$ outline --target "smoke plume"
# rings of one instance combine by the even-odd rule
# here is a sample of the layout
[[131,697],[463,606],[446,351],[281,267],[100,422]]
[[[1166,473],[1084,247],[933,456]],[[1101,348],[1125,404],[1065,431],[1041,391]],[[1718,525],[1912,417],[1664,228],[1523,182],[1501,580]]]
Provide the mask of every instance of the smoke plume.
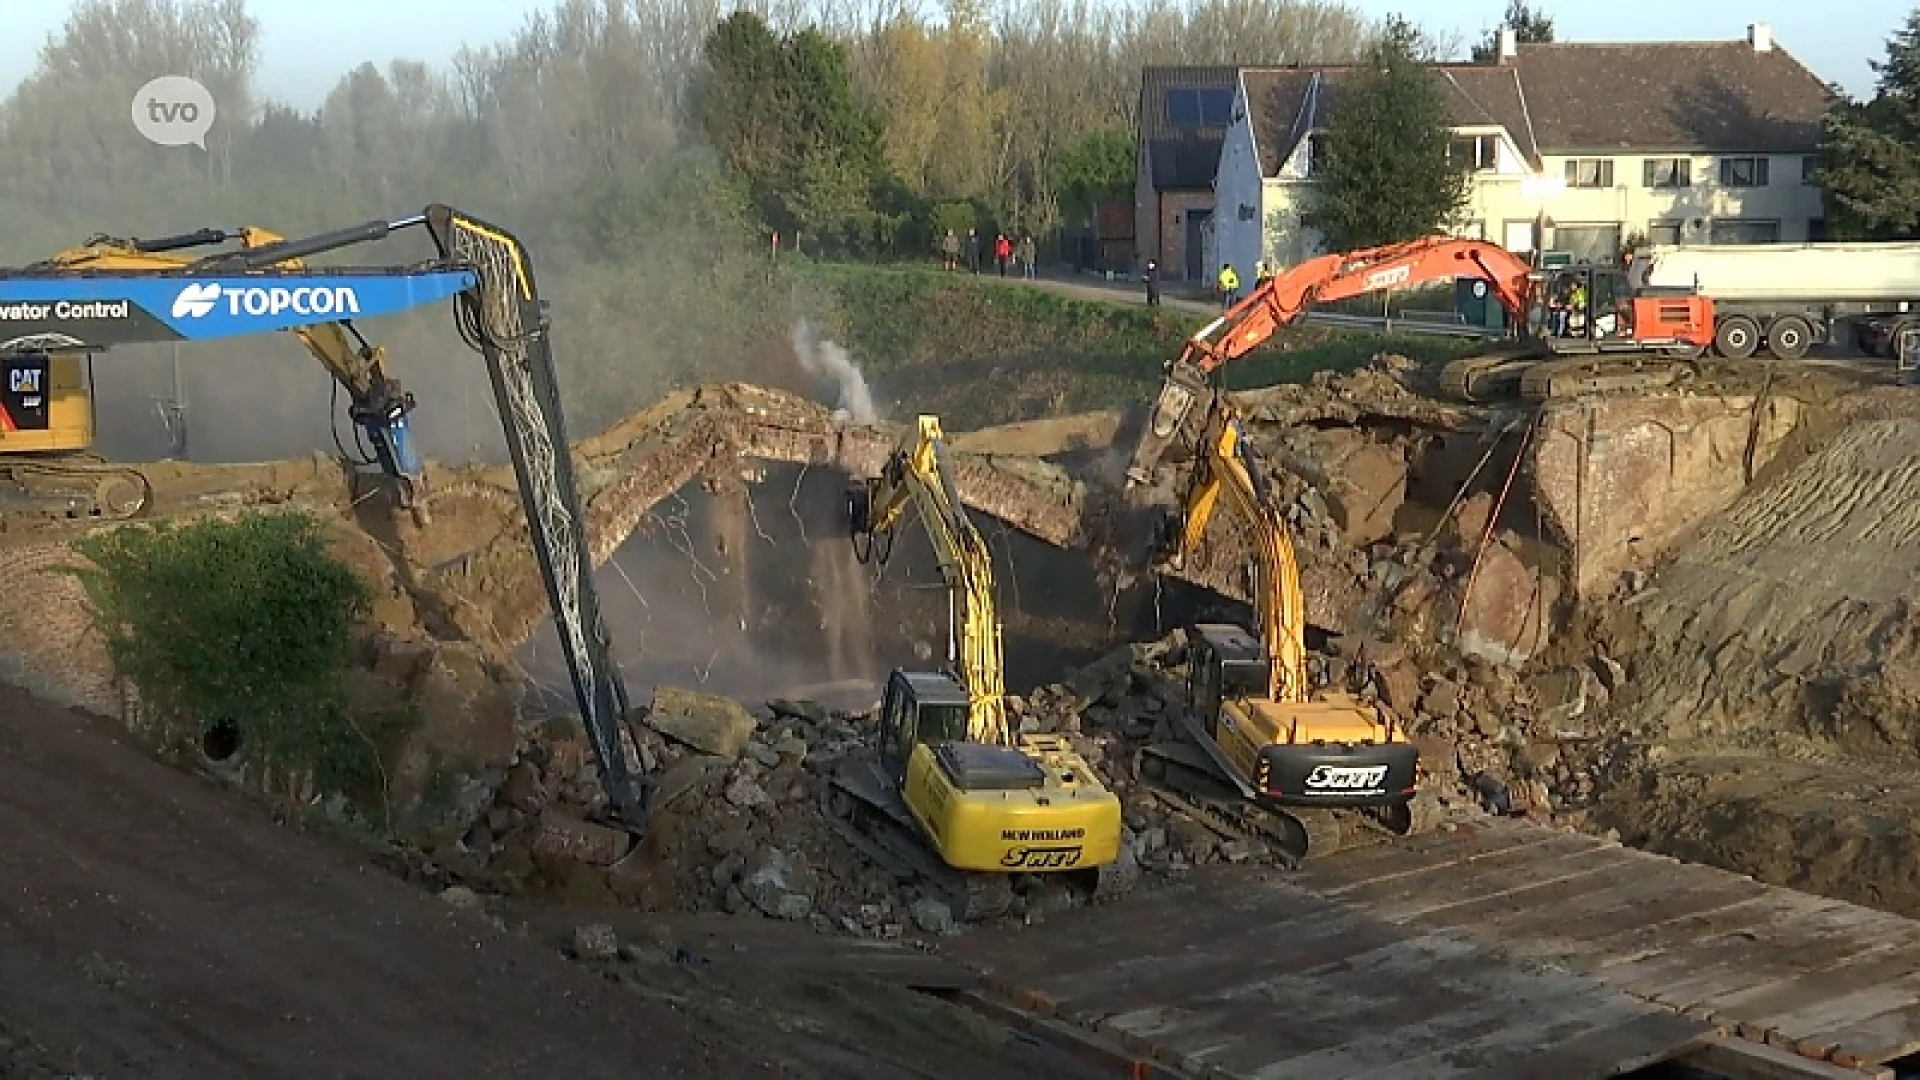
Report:
[[876,424],[879,418],[867,380],[845,349],[831,341],[820,338],[809,320],[802,318],[794,326],[791,337],[793,348],[804,370],[810,374],[833,382],[837,391],[837,399],[834,404],[836,419],[858,425]]

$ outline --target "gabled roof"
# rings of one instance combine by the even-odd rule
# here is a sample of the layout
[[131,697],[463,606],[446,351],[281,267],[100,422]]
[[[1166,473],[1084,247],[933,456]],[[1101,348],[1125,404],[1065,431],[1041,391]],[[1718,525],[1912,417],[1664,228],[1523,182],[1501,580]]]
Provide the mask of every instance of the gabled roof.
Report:
[[1138,137],[1155,190],[1212,188],[1226,129],[1226,125],[1181,127],[1169,123],[1164,106],[1166,91],[1178,89],[1213,89],[1231,91],[1238,86],[1239,69],[1231,66],[1156,66],[1143,69],[1138,113]]
[[[1273,176],[1307,132],[1325,124],[1331,109],[1336,108],[1341,83],[1355,70],[1350,65],[1313,68],[1247,68],[1242,73],[1264,176]],[[1528,106],[1516,69],[1463,64],[1434,65],[1428,69],[1446,98],[1455,127],[1498,126],[1505,129],[1536,169],[1541,148],[1534,144]]]
[[1540,143],[1551,151],[1692,149],[1713,152],[1811,153],[1818,150],[1822,118],[1831,100],[1828,87],[1796,58],[1776,45],[1764,52],[1742,40],[1726,42],[1583,43],[1518,45],[1512,67],[1519,72]]
[[[1662,151],[1810,153],[1818,149],[1822,119],[1830,101],[1828,87],[1788,52],[1776,46],[1763,52],[1745,40],[1728,42],[1567,43],[1517,46],[1515,59],[1499,65],[1441,64],[1428,69],[1443,86],[1455,126],[1498,125],[1506,131],[1533,168],[1539,169],[1541,155],[1599,151]],[[1324,124],[1351,65],[1314,68],[1248,68],[1241,71],[1264,175],[1272,177],[1308,131]]]

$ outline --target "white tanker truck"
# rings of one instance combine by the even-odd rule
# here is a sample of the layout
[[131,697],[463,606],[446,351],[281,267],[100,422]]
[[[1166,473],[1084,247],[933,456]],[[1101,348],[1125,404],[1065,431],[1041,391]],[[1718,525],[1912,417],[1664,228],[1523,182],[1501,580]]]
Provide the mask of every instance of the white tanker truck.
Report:
[[1871,355],[1894,357],[1904,334],[1920,334],[1920,242],[1653,246],[1635,256],[1628,275],[1635,288],[1694,289],[1714,302],[1715,353],[1742,360],[1763,350],[1783,359],[1798,359],[1816,344],[1856,345]]

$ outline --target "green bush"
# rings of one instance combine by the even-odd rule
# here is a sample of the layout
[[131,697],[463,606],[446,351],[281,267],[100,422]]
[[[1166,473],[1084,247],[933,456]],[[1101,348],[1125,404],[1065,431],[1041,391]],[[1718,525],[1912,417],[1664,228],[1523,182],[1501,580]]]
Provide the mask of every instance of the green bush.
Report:
[[345,679],[354,657],[356,624],[369,612],[371,590],[351,569],[328,553],[319,521],[305,515],[252,513],[232,521],[206,520],[182,526],[163,524],[122,527],[87,539],[76,545],[93,566],[77,570],[115,669],[136,691],[142,704],[142,729],[170,748],[188,740],[229,740],[250,765],[258,762],[267,790],[292,797],[308,791],[357,797],[384,792],[383,752],[401,721],[390,717],[374,723],[353,716]]

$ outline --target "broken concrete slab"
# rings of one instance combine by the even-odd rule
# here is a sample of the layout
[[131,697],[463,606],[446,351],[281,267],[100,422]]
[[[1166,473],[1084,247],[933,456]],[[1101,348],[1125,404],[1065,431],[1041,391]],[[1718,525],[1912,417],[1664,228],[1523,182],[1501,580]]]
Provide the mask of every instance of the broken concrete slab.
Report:
[[1470,575],[1457,629],[1457,646],[1464,654],[1511,666],[1522,666],[1549,643],[1560,594],[1560,584],[1554,575],[1527,565],[1507,537],[1496,537],[1480,555],[1478,568]]
[[1333,482],[1325,493],[1331,514],[1350,544],[1367,545],[1386,538],[1393,533],[1395,517],[1407,496],[1408,466],[1404,456],[1389,447],[1372,444],[1357,448],[1338,463]]
[[1807,406],[1791,395],[1725,395],[1623,396],[1552,404],[1543,409],[1527,466],[1539,509],[1570,557],[1569,583],[1580,598],[1611,594],[1625,571],[1648,567],[1708,518],[1731,505],[1806,419]]
[[754,717],[739,702],[729,698],[676,687],[656,686],[652,706],[645,718],[646,724],[659,733],[702,753],[729,761],[739,757],[757,726]]

